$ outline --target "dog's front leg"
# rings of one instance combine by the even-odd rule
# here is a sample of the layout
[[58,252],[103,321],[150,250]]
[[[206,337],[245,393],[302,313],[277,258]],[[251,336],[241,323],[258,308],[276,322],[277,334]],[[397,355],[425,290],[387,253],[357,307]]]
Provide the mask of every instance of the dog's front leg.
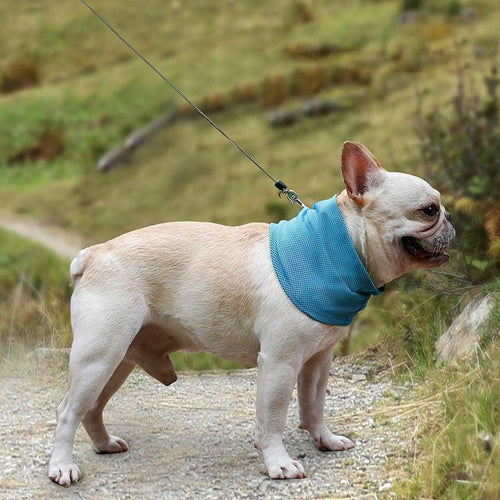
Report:
[[330,366],[332,361],[332,348],[328,347],[311,358],[304,364],[298,378],[298,389],[300,420],[300,428],[308,430],[316,443],[319,450],[324,451],[338,451],[352,448],[356,445],[346,437],[333,434],[327,427],[324,421],[323,417],[325,398]]
[[285,363],[276,353],[267,353],[260,351],[258,359],[258,366],[259,370],[257,390],[257,406],[256,410],[257,420],[255,442],[255,447],[262,451],[265,465],[269,476],[274,479],[297,478],[303,478],[307,476],[301,463],[291,459],[284,447],[282,437],[285,427],[287,411],[291,394],[296,383],[298,372],[297,364],[287,359]]

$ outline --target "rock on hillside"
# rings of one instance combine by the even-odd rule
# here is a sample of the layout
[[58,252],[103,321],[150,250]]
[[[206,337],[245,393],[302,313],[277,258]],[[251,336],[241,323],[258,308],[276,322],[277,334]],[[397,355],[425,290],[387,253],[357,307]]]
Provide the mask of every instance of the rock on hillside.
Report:
[[489,318],[495,302],[493,294],[489,294],[485,296],[478,296],[470,300],[460,315],[456,317],[446,332],[440,337],[436,343],[436,348],[437,356],[440,361],[447,362],[471,356],[475,353]]

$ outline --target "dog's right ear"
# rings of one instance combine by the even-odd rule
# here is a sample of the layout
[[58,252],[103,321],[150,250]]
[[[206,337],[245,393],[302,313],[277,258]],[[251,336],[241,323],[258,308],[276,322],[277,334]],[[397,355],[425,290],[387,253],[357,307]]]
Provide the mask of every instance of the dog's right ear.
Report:
[[365,147],[361,144],[353,141],[347,141],[343,143],[342,156],[342,173],[347,192],[350,198],[361,205],[361,199],[366,192],[372,187],[376,185],[380,175],[385,171],[372,153]]

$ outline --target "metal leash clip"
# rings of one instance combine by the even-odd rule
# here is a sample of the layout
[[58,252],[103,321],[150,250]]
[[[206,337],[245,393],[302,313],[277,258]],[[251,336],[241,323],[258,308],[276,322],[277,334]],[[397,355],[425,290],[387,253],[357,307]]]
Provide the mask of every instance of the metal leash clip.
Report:
[[287,188],[286,184],[279,180],[275,182],[275,186],[278,190],[278,196],[281,198],[283,194],[290,203],[294,203],[299,205],[303,208],[308,208],[300,199],[297,193],[293,190]]

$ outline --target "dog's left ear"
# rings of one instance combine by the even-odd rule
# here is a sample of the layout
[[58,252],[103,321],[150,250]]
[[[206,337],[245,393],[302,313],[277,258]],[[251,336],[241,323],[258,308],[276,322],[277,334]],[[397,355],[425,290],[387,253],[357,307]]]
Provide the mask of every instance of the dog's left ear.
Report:
[[380,179],[380,175],[385,171],[373,154],[365,147],[361,144],[353,141],[347,141],[343,144],[342,155],[342,173],[348,196],[358,203],[360,203],[363,196],[372,187],[376,185]]

